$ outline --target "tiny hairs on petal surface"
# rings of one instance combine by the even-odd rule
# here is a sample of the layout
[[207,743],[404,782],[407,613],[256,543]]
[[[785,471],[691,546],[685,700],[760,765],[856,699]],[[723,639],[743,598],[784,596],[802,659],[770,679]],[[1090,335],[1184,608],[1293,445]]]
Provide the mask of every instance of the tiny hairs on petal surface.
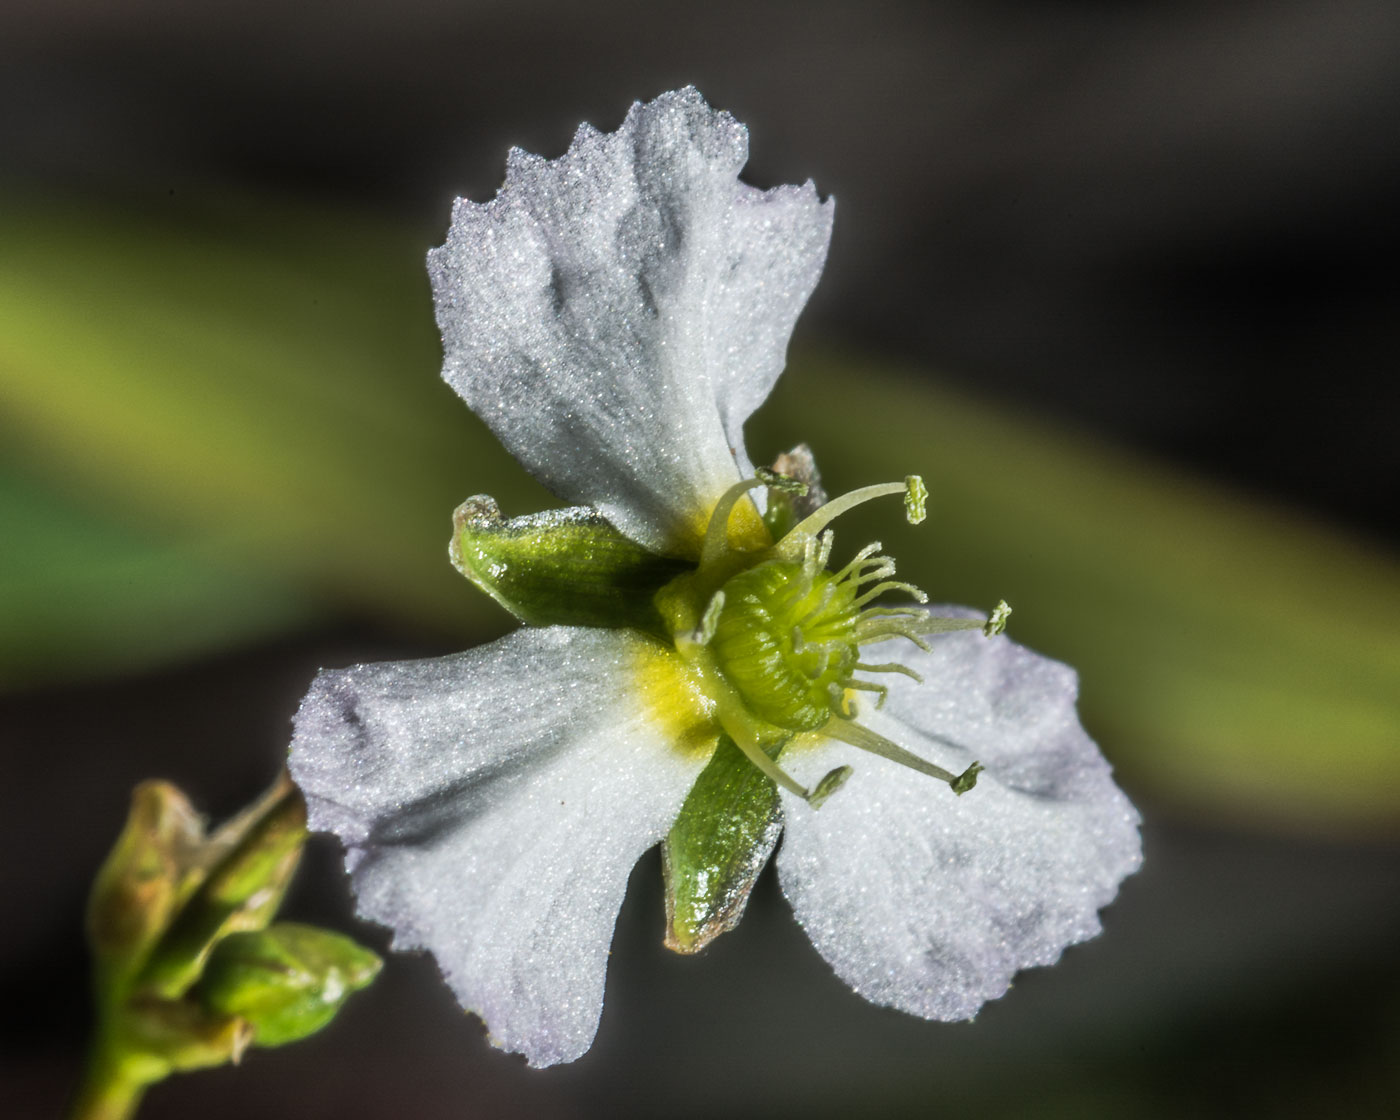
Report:
[[566,155],[551,161],[513,149],[502,190],[487,204],[458,200],[446,243],[428,256],[445,356],[443,376],[523,464],[565,501],[590,503],[633,539],[659,553],[692,555],[707,514],[723,491],[751,470],[743,449],[742,424],[769,393],[781,370],[793,324],[820,276],[830,236],[833,204],[820,202],[813,184],[761,191],[738,181],[748,148],[744,127],[687,88],[632,107],[619,130],[608,135],[582,125]]
[[[985,1001],[1002,996],[1019,968],[1055,963],[1066,946],[1093,937],[1101,930],[1097,913],[1142,861],[1137,812],[1112,781],[1110,768],[1076,718],[1077,679],[1073,670],[1003,638],[965,631],[930,637],[930,650],[903,658],[925,681],[893,677],[885,709],[863,708],[860,723],[956,774],[975,760],[986,766],[974,789],[961,796],[898,765],[834,742],[784,755],[796,777],[809,781],[842,761],[856,768],[847,785],[817,812],[785,795],[785,832],[778,858],[779,881],[802,927],[839,977],[866,999],[930,1019],[971,1019]],[[973,616],[962,608],[938,607],[932,614]]]

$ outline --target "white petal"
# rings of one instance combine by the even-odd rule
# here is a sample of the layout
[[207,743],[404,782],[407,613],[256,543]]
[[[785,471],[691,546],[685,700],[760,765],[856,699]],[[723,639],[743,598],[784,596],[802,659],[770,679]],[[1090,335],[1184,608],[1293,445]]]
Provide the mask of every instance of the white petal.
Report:
[[[817,812],[790,797],[785,805],[786,831],[778,862],[781,885],[812,942],[841,978],[865,998],[928,1018],[947,1020],[972,1018],[983,1003],[1006,992],[1017,969],[1056,962],[1064,947],[1099,933],[1098,909],[1114,898],[1121,880],[1140,865],[1139,815],[1111,780],[1110,768],[1077,721],[1075,672],[1007,640],[964,631],[931,638],[932,652],[901,658],[924,676],[925,684],[895,676],[884,712],[862,708],[860,723],[956,774],[978,759],[987,767],[973,790],[958,798],[947,785],[875,756],[829,741],[814,750],[783,755],[800,780],[810,781],[841,761],[853,765],[854,776]],[[934,614],[968,613],[940,607]]]
[[617,133],[603,135],[585,124],[564,156],[551,162],[514,149],[501,192],[485,205],[458,199],[446,243],[428,255],[445,355],[443,376],[527,468],[565,500],[597,506],[623,532],[656,551],[690,553],[717,497],[749,470],[742,443],[742,423],[767,395],[783,367],[790,332],[822,269],[830,234],[832,205],[819,202],[813,184],[760,191],[737,181],[747,157],[747,131],[728,114],[711,110],[693,88],[634,105]]
[[551,628],[521,630],[478,650],[440,659],[371,665],[320,673],[297,715],[290,767],[308,802],[312,828],[334,831],[344,841],[362,916],[394,928],[396,947],[430,949],[462,1005],[482,1015],[496,1043],[542,1066],[577,1058],[591,1045],[601,1013],[608,949],[629,873],[640,855],[664,836],[707,755],[687,733],[702,718],[660,644],[621,631]]

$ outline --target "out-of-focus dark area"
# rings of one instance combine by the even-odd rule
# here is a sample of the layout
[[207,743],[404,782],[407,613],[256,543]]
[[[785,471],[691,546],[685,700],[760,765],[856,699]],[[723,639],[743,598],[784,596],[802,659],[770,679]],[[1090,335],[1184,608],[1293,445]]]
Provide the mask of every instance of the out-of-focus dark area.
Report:
[[[694,960],[663,952],[659,860],[641,861],[619,923],[598,1045],[577,1065],[539,1073],[491,1049],[422,959],[402,957],[322,1036],[155,1088],[142,1115],[362,1117],[924,1114],[996,1116],[1389,1116],[1400,1084],[1400,584],[1395,563],[1400,279],[1388,262],[1400,247],[1400,8],[1382,0],[1132,6],[1085,2],[644,4],[417,0],[202,6],[57,0],[0,9],[0,728],[9,776],[3,796],[3,1114],[54,1115],[76,1075],[87,1021],[82,898],[140,778],[170,777],[215,815],[231,813],[267,783],[282,758],[295,705],[317,667],[448,651],[502,632],[508,621],[450,570],[443,554],[452,507],[484,490],[518,514],[548,501],[439,381],[423,251],[443,238],[452,196],[490,197],[511,144],[556,157],[583,119],[610,130],[633,101],[691,82],[750,127],[754,184],[813,180],[839,200],[829,267],[799,327],[791,370],[749,436],[755,460],[806,438],[836,491],[922,469],[933,493],[929,524],[906,532],[861,522],[847,543],[879,534],[936,599],[1015,604],[1014,636],[1081,669],[1085,718],[1146,818],[1146,866],[1105,914],[1105,936],[1024,977],[972,1025],[926,1024],[863,1004],[826,972],[765,875],[743,926]],[[288,912],[385,941],[356,922],[332,844],[315,842]]]

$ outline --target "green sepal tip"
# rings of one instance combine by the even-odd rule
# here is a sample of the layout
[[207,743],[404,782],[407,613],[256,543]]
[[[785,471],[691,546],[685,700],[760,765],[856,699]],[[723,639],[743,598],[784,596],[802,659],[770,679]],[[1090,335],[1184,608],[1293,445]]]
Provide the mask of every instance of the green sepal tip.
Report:
[[459,571],[519,619],[531,625],[559,625],[638,629],[662,635],[664,628],[652,600],[656,592],[691,565],[679,559],[656,555],[625,536],[592,508],[576,507],[505,519],[492,497],[478,494],[456,509],[449,557]]

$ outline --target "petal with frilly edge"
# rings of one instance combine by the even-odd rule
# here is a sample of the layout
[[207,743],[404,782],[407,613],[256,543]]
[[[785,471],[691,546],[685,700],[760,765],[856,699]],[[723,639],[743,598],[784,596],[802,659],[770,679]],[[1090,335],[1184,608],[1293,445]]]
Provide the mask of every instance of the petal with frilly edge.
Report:
[[656,642],[623,631],[547,628],[521,630],[480,649],[440,659],[368,665],[320,673],[297,715],[289,768],[307,798],[311,828],[336,832],[344,843],[362,916],[393,928],[395,948],[430,950],[462,1005],[483,1017],[495,1043],[543,1066],[578,1058],[595,1036],[602,1005],[609,944],[630,871],[641,854],[664,837],[714,743],[713,734],[675,656]]
[[[974,789],[959,797],[946,785],[876,756],[828,740],[813,749],[786,752],[783,759],[799,780],[811,781],[839,762],[853,765],[854,775],[818,812],[785,796],[786,827],[778,864],[781,886],[816,948],[845,982],[870,1001],[936,1020],[971,1019],[984,1002],[1004,994],[1019,968],[1055,963],[1064,948],[1100,932],[1097,910],[1115,898],[1121,880],[1140,866],[1139,815],[1112,780],[1109,766],[1077,720],[1075,672],[1009,641],[966,630],[930,638],[932,651],[902,658],[925,682],[893,677],[884,711],[863,707],[858,722],[956,774],[978,759],[986,766]],[[938,608],[933,614],[969,614],[958,608]]]
[[768,394],[783,366],[790,333],[824,266],[833,206],[820,201],[812,184],[761,191],[737,180],[747,157],[747,132],[731,115],[710,109],[696,90],[687,88],[632,107],[617,133],[603,134],[582,125],[564,157],[550,161],[513,149],[504,185],[485,205],[458,199],[446,243],[428,255],[445,355],[443,376],[532,473],[567,501],[593,505],[626,534],[654,551],[693,556],[706,518],[723,491],[750,471],[742,443],[742,423]]

